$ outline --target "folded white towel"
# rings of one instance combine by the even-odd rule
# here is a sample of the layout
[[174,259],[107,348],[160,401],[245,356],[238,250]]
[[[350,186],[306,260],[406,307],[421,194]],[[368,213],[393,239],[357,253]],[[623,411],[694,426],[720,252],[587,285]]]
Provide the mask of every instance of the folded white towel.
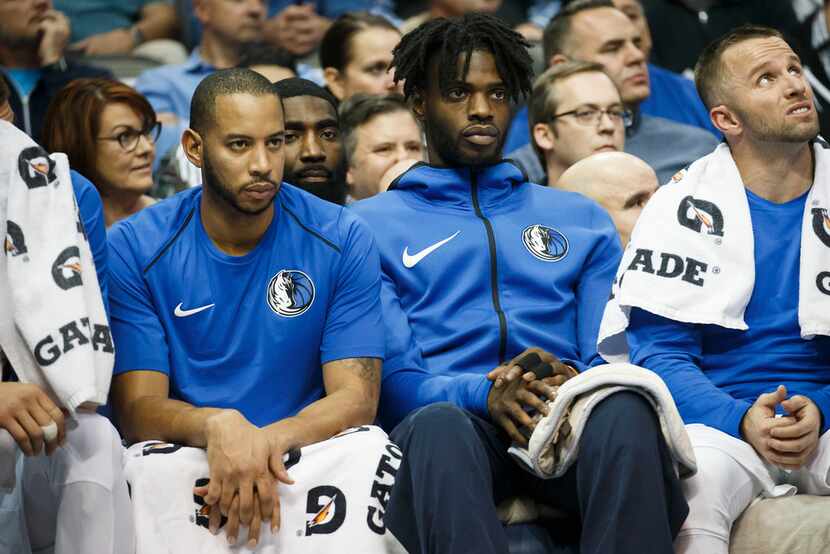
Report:
[[[710,154],[698,160],[673,178],[673,182],[661,187],[643,210],[622,258],[612,290],[612,297],[606,306],[598,340],[598,350],[605,360],[616,362],[628,361],[628,351],[624,333],[628,326],[630,307],[641,308],[657,315],[681,322],[718,325],[726,328],[745,330],[744,312],[752,293],[755,281],[754,240],[748,202],[741,177],[728,146],[722,143]],[[812,146],[815,156],[814,184],[807,197],[802,226],[798,317],[803,338],[810,339],[817,335],[830,335],[830,164],[830,151],[822,141],[815,141]]]
[[26,135],[9,123],[0,120],[0,225],[4,238],[4,255],[0,257],[0,345],[21,381],[37,384],[59,405],[74,413],[78,408],[91,409],[106,402],[113,368],[114,350],[91,250],[84,232],[74,195],[67,157],[63,154],[49,155]]
[[595,367],[572,378],[559,387],[555,400],[549,403],[549,413],[538,422],[530,438],[527,448],[512,446],[508,451],[525,469],[541,478],[549,479],[562,476],[577,459],[581,435],[593,409],[600,401],[617,392],[629,391],[641,394],[653,407],[660,423],[661,432],[669,449],[679,476],[686,477],[693,475],[697,469],[694,453],[682,420],[664,382],[654,372],[626,363],[617,363]]

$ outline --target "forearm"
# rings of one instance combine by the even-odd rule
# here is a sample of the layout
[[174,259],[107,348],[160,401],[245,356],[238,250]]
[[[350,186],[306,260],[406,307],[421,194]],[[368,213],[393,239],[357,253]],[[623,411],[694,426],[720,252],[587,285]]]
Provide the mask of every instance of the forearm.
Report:
[[172,6],[161,2],[147,5],[142,11],[142,18],[134,25],[141,33],[145,40],[150,40],[166,38],[175,38],[178,27],[175,10]]
[[448,375],[432,375],[420,369],[403,369],[392,373],[384,378],[381,399],[381,418],[384,426],[390,429],[413,411],[430,404],[438,402],[449,402],[482,417],[488,417],[487,398],[491,385],[486,375],[470,374]]
[[362,387],[352,387],[336,391],[308,405],[295,416],[280,420],[265,427],[266,432],[277,437],[285,450],[297,448],[326,440],[349,428],[374,423],[378,400],[377,388],[374,392]]
[[209,417],[224,410],[217,408],[201,408],[182,401],[161,397],[147,396],[132,401],[118,418],[122,432],[129,443],[155,439],[195,447],[207,447],[206,424]]

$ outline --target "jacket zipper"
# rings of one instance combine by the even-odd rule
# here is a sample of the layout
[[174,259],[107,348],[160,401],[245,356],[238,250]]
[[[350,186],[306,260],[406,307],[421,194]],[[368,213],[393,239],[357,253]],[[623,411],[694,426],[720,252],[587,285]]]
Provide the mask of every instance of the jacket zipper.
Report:
[[498,317],[500,334],[499,343],[498,359],[500,364],[504,363],[506,354],[507,326],[506,318],[500,304],[498,278],[496,245],[494,233],[491,222],[485,217],[480,208],[478,197],[478,192],[477,173],[471,168],[471,178],[472,200],[475,214],[482,222],[485,228],[487,234],[490,257],[490,275],[493,307]]

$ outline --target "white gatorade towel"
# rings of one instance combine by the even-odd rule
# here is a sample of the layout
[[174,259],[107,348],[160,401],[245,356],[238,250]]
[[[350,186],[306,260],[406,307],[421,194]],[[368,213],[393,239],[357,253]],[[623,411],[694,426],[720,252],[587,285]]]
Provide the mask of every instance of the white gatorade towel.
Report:
[[401,553],[406,552],[384,526],[384,513],[402,456],[400,450],[379,427],[363,426],[347,430],[331,439],[292,451],[284,459],[294,485],[277,484],[277,492],[280,499],[281,527],[274,536],[263,523],[259,544],[254,551],[247,548],[247,530],[241,527],[236,547],[228,545],[224,526],[215,537],[208,529],[208,512],[201,499],[193,494],[193,487],[207,484],[209,472],[205,450],[154,441],[135,444],[128,451],[125,471],[130,484],[136,524],[137,554],[174,554],[196,552],[202,554],[255,553],[270,554],[306,554],[344,552],[366,554]]

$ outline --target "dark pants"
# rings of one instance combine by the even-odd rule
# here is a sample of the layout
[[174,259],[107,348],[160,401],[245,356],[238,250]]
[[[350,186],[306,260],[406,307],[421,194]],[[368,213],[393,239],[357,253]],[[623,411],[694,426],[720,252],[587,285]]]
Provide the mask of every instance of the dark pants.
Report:
[[523,494],[570,514],[581,523],[580,553],[672,553],[672,541],[689,511],[651,404],[636,393],[624,392],[613,395],[597,405],[584,428],[577,462],[559,479],[542,480],[525,471],[508,454],[509,440],[500,428],[454,405],[443,403],[427,406],[411,414],[392,431],[391,437],[405,452],[385,517],[387,527],[410,553],[449,554],[505,554],[509,551],[505,532],[496,514],[495,505],[507,498]]

